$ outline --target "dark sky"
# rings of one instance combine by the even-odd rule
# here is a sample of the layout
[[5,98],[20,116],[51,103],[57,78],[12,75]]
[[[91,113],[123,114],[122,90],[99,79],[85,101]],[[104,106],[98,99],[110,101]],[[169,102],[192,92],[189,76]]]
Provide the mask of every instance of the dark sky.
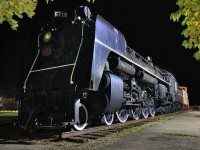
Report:
[[[106,19],[125,35],[127,43],[130,47],[143,56],[151,56],[155,65],[172,72],[175,76],[180,85],[187,86],[189,91],[190,104],[200,104],[200,94],[198,94],[198,86],[200,82],[200,74],[199,70],[200,64],[200,60],[198,63],[193,57],[194,50],[187,50],[183,47],[181,45],[184,38],[180,35],[183,28],[179,23],[175,23],[170,20],[169,19],[171,13],[177,10],[174,0],[108,0],[97,0],[91,7],[93,14],[98,14]],[[17,86],[17,82],[19,78],[20,72],[23,68],[23,59],[25,54],[31,51],[37,51],[37,46],[36,39],[41,27],[49,20],[53,10],[59,10],[72,9],[78,5],[79,0],[68,0],[58,0],[51,4],[48,5],[44,4],[45,0],[41,0],[38,5],[35,16],[31,20],[26,17],[19,23],[20,26],[18,31],[12,31],[7,23],[0,25],[0,34],[1,40],[0,49],[1,53],[0,58],[0,68],[1,72],[0,85],[0,89],[13,89]]]

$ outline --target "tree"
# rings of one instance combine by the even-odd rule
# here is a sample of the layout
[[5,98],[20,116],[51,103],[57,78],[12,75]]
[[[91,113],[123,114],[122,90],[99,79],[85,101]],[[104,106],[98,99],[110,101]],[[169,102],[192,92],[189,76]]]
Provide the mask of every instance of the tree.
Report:
[[194,54],[194,56],[196,60],[200,60],[200,0],[177,0],[176,5],[178,5],[179,8],[178,9],[176,12],[171,14],[170,19],[174,21],[175,22],[181,22],[181,25],[185,27],[186,28],[182,31],[182,35],[186,38],[185,39],[182,43],[182,47],[183,46],[187,49],[195,49],[196,51]]
[[[35,11],[38,1],[39,0],[0,0],[0,24],[1,24],[6,21],[7,22],[8,22],[13,30],[17,30],[18,25],[18,21],[12,17],[16,16],[21,19],[23,18],[23,14],[25,14],[30,18],[32,18],[35,14],[34,10]],[[95,0],[87,0],[89,3],[90,1],[94,3]],[[53,1],[51,0],[46,0],[47,4],[48,4],[49,1]]]

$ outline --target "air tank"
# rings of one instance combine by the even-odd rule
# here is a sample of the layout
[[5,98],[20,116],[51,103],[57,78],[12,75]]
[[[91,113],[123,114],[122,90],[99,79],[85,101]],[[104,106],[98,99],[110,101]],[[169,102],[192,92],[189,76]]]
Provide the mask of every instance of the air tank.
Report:
[[157,84],[158,83],[157,79],[149,75],[142,70],[137,70],[136,72],[136,76],[135,74],[136,78],[142,79],[140,80],[153,84]]

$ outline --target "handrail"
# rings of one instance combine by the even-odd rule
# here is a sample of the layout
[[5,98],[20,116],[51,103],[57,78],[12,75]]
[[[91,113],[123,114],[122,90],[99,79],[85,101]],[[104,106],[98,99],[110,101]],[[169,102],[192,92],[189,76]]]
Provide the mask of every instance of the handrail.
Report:
[[[143,60],[149,64],[150,64],[148,60],[143,57],[138,53],[127,45],[128,50],[130,50],[134,52],[136,54],[141,58],[143,59],[141,60]],[[157,66],[153,66],[154,68],[162,74],[165,75],[166,74],[171,75],[171,73],[165,73],[160,70]]]
[[31,67],[28,74],[26,78],[23,86],[24,92],[26,91],[26,84],[32,70],[38,57],[40,53],[40,44],[39,39],[42,34],[41,32],[38,36],[38,52]]

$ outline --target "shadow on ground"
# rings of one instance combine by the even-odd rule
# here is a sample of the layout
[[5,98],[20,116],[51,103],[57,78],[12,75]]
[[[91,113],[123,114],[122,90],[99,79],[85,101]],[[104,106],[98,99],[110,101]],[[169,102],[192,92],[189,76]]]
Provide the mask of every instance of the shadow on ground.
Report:
[[48,139],[50,141],[55,141],[60,139],[60,135],[61,131],[47,131],[39,130],[31,135],[25,135],[21,128],[17,126],[9,125],[7,126],[0,126],[0,144],[14,144],[27,145],[31,145],[35,143],[33,142],[39,140],[44,139]]

